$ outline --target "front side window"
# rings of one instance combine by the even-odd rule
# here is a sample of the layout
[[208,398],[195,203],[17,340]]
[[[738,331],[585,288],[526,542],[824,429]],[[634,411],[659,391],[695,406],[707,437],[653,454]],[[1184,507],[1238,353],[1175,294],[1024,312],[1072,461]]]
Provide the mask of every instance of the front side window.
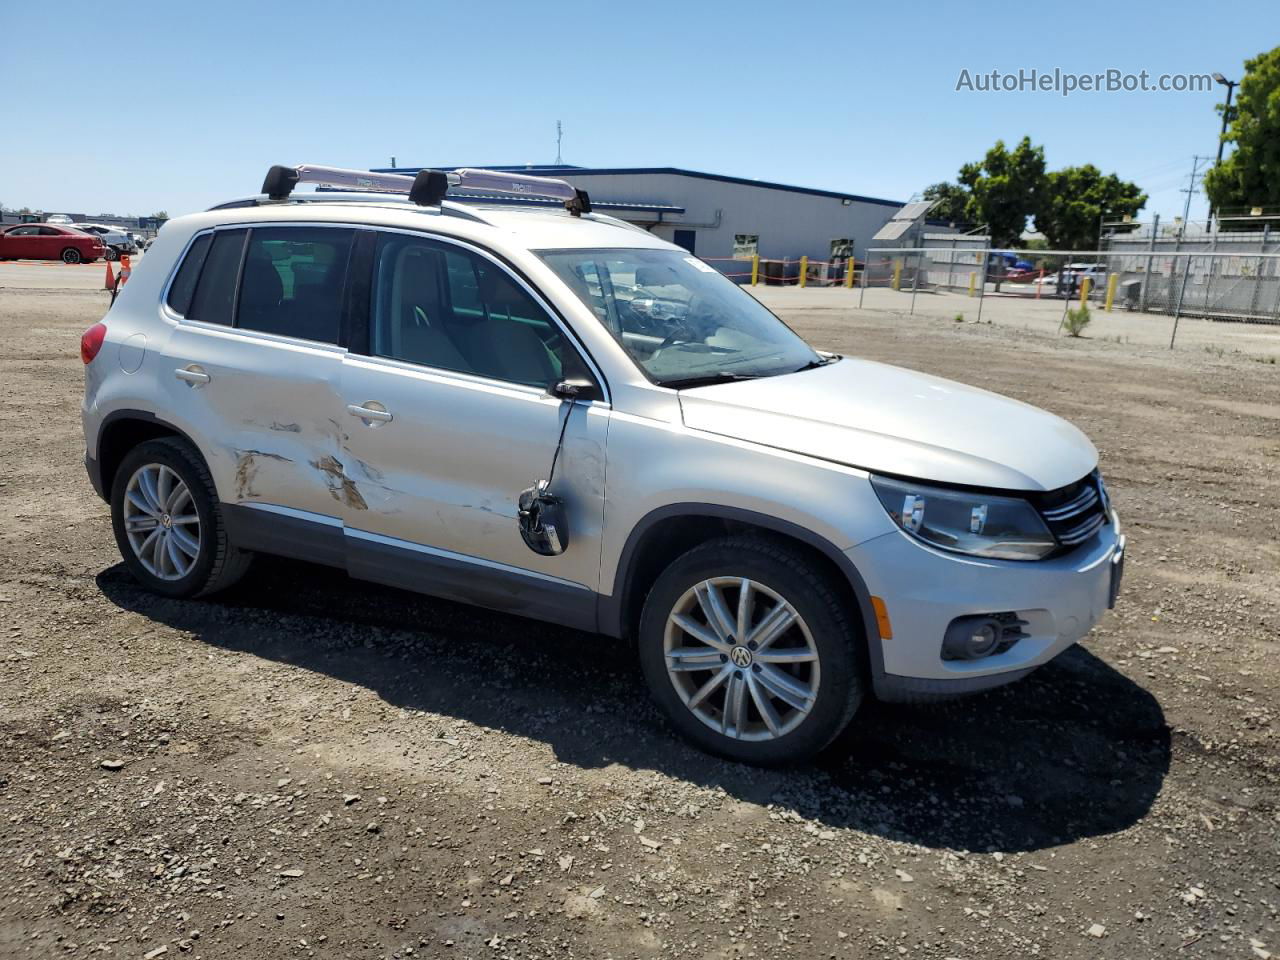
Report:
[[819,364],[823,359],[786,325],[746,292],[708,265],[682,251],[653,249],[587,249],[539,252],[541,257],[590,309],[652,381],[666,386],[679,387],[784,374]]
[[314,227],[266,227],[251,230],[243,269],[236,320],[238,328],[328,343],[337,343],[339,339],[345,284],[354,231],[349,229]]
[[504,269],[474,253],[431,240],[396,234],[383,234],[379,238],[375,260],[371,352],[375,355],[504,381],[545,388],[566,376],[580,376],[581,360],[549,315]]

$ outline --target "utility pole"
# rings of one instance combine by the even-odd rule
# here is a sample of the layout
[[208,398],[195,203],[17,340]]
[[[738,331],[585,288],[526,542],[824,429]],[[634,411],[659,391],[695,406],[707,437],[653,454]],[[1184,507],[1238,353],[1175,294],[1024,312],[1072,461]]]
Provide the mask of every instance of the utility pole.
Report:
[[561,153],[562,129],[562,124],[560,120],[557,120],[556,125],[556,134],[557,146],[556,159],[555,161],[557,166],[561,166],[563,163]]
[[[1222,160],[1226,133],[1232,117],[1231,107],[1233,90],[1240,82],[1227,80],[1222,73],[1214,73],[1212,76],[1215,81],[1227,88],[1227,93],[1223,113],[1221,130],[1216,154],[1215,168],[1220,167]],[[1212,219],[1215,212],[1211,204],[1209,212],[1210,219]]]
[[1181,190],[1187,195],[1182,220],[1181,233],[1184,237],[1188,224],[1189,210],[1192,198],[1197,191],[1197,178],[1202,176],[1200,172],[1201,161],[1208,161],[1210,157],[1195,155],[1193,159],[1193,168],[1190,175],[1188,187]]

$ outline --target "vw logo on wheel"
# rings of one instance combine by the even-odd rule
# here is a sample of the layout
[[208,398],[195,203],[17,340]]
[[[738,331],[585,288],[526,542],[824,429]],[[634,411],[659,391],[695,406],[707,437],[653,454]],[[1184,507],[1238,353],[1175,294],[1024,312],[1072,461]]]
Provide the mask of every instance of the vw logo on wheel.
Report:
[[730,653],[730,658],[734,665],[741,668],[749,667],[752,662],[753,658],[752,652],[744,646],[735,646]]

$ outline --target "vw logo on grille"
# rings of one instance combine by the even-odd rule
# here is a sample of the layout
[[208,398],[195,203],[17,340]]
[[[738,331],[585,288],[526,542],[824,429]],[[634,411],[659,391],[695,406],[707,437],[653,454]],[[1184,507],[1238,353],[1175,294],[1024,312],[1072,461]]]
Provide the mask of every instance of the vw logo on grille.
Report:
[[748,666],[752,663],[753,657],[752,653],[744,646],[735,646],[730,653],[730,659],[737,667],[744,668]]

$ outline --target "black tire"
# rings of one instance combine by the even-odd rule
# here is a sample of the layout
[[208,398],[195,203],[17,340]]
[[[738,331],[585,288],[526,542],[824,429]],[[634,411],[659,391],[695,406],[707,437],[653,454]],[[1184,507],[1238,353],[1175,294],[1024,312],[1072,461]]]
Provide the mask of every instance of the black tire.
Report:
[[61,259],[65,264],[73,265],[81,263],[83,258],[79,250],[73,247],[68,247],[61,252]]
[[[177,438],[163,438],[144,442],[126,454],[114,476],[110,501],[113,530],[124,563],[136,579],[150,591],[171,597],[188,598],[209,595],[232,586],[247,572],[254,554],[239,549],[230,543],[211,476],[201,456],[187,441]],[[124,501],[129,482],[136,471],[147,464],[160,464],[174,471],[189,490],[200,523],[200,548],[188,573],[180,579],[166,580],[149,572],[136,554],[125,530],[124,517]]]
[[107,246],[104,252],[104,259],[107,261],[114,262],[119,259],[119,254],[113,247]]
[[[825,571],[815,568],[809,555],[783,541],[760,536],[744,535],[711,540],[682,555],[659,576],[645,600],[638,637],[640,663],[653,696],[674,727],[702,750],[738,761],[765,766],[785,765],[805,760],[820,752],[846,728],[865,695],[861,650],[864,632],[837,585]],[[816,695],[809,713],[794,728],[769,740],[737,740],[709,726],[688,707],[667,671],[664,643],[667,619],[681,598],[695,585],[716,577],[745,577],[776,592],[790,604],[808,627],[820,666]],[[763,717],[753,704],[756,717]]]

